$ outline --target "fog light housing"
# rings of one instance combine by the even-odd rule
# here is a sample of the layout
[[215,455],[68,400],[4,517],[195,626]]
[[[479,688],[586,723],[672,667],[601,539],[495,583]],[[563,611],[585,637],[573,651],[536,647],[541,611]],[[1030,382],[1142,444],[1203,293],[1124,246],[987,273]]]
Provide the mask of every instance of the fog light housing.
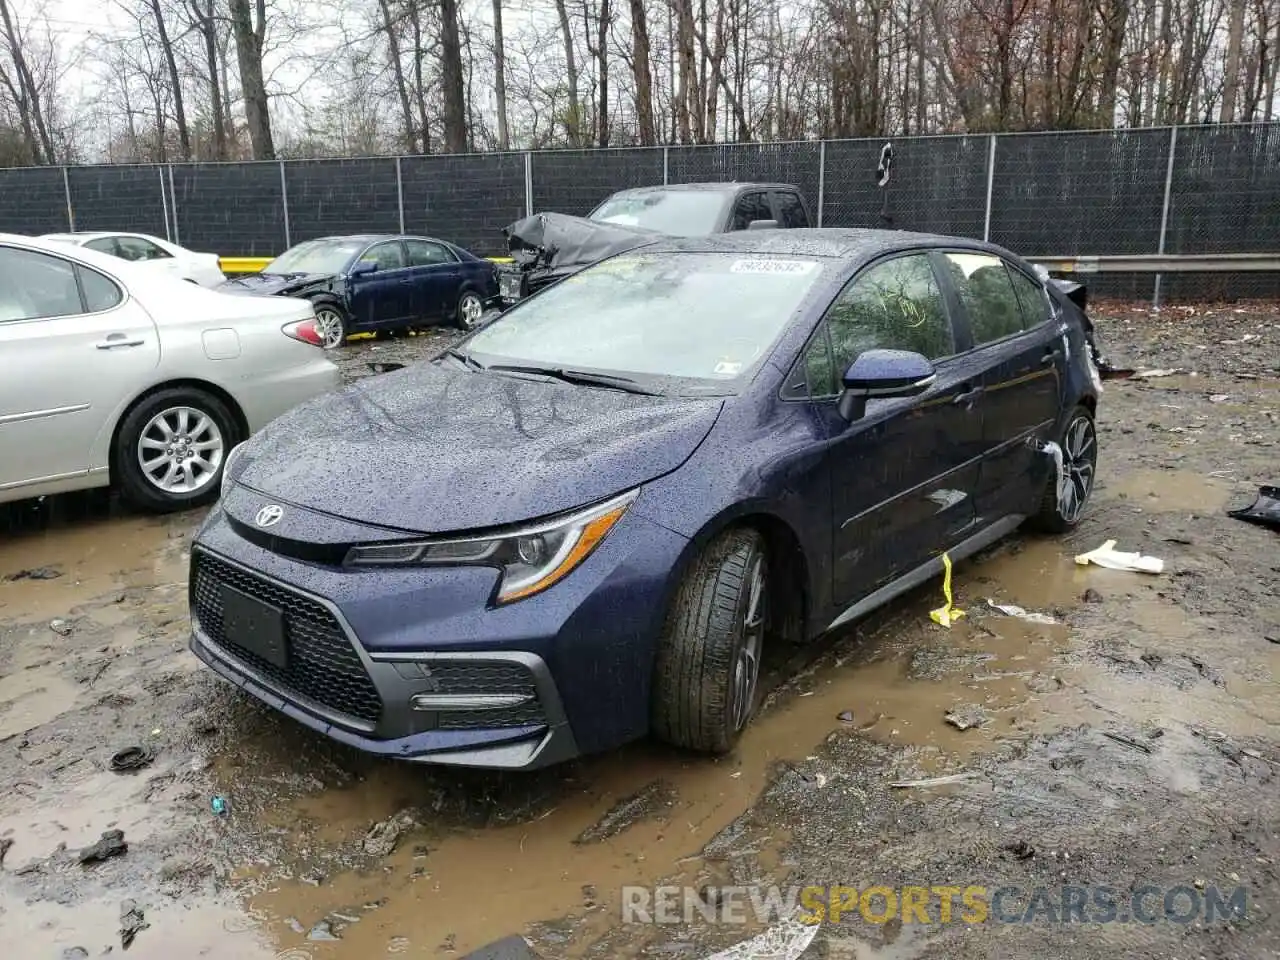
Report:
[[452,694],[422,693],[411,697],[409,702],[412,709],[416,711],[483,710],[495,710],[520,706],[533,700],[536,696],[531,693]]

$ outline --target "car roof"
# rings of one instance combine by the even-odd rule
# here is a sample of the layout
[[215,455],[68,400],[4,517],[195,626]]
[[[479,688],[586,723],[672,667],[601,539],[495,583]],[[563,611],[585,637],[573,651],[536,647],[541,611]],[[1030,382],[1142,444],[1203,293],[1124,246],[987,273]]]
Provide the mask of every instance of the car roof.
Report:
[[353,234],[351,235],[335,235],[311,238],[298,243],[333,241],[356,241],[368,243],[401,239],[413,239],[428,240],[433,242],[444,243],[449,242],[421,234]]
[[989,252],[1008,257],[1010,253],[994,245],[966,238],[884,229],[844,228],[796,228],[732,232],[698,237],[664,238],[644,247],[645,252],[731,252],[820,257],[847,260],[865,260],[881,254],[898,250],[945,247],[970,249]]
[[782,190],[799,191],[795,185],[779,183],[729,181],[731,182],[702,182],[644,186],[616,191],[613,196],[675,191],[679,192],[738,193],[753,190]]

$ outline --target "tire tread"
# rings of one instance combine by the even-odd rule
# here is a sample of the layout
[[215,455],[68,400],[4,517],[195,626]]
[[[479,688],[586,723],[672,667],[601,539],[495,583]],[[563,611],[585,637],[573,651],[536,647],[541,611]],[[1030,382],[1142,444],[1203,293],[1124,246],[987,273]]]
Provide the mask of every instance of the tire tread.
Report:
[[658,737],[675,745],[705,752],[723,752],[732,747],[737,735],[729,715],[729,682],[740,638],[741,607],[745,602],[745,581],[753,557],[763,549],[761,534],[749,528],[737,528],[724,533],[701,552],[684,576],[666,620],[655,669],[653,727]]

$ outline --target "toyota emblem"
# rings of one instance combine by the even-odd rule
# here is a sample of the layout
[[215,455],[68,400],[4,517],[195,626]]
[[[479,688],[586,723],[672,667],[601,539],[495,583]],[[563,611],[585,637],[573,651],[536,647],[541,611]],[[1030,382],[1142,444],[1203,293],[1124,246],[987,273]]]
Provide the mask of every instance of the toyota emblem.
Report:
[[283,515],[283,509],[279,505],[271,504],[261,508],[257,513],[255,519],[256,524],[260,527],[269,527],[274,525],[279,522]]

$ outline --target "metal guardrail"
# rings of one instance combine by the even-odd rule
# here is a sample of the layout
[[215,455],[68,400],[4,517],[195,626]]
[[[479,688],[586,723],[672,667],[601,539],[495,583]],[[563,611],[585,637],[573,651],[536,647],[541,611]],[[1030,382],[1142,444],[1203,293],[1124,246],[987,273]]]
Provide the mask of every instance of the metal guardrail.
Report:
[[[231,275],[257,273],[264,269],[275,257],[219,257],[220,266],[224,274]],[[488,259],[496,263],[511,262],[509,258],[499,258],[493,257]]]
[[1050,271],[1078,274],[1111,273],[1207,273],[1280,271],[1280,253],[1233,253],[1229,254],[1199,254],[1181,255],[1155,254],[1061,257],[1027,257],[1028,262],[1040,264]]

